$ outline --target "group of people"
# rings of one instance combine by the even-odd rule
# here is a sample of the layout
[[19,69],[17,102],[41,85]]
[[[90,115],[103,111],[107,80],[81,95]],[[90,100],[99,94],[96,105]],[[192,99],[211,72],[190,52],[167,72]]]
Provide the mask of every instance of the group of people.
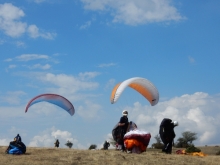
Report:
[[[177,121],[172,121],[172,120],[168,118],[164,118],[161,123],[159,129],[160,138],[164,144],[162,151],[168,154],[172,154],[172,149],[173,141],[176,135],[175,136],[174,128],[179,125]],[[137,129],[137,127],[135,123],[131,122],[128,121],[128,111],[124,110],[122,113],[122,116],[119,121],[115,128],[117,128],[117,137],[113,135],[113,137],[117,144],[116,145],[117,149],[123,152],[127,150],[124,144],[124,137],[127,132]],[[10,142],[8,147],[5,152],[9,154],[24,154],[26,151],[26,147],[21,138],[19,134],[17,134],[13,141]],[[108,150],[110,143],[106,140],[103,145],[103,150]],[[60,143],[58,139],[57,139],[54,144],[58,149]],[[116,129],[113,129],[113,131],[116,131]],[[128,151],[129,153],[132,151]]]
[[[176,135],[175,136],[174,128],[179,125],[177,121],[172,121],[172,120],[168,118],[164,118],[161,123],[159,129],[159,134],[161,139],[164,144],[162,151],[163,152],[167,154],[171,154],[172,152],[173,141]],[[118,136],[113,138],[116,139],[117,145],[117,149],[123,152],[126,151],[126,148],[124,144],[124,137],[127,132],[131,130],[129,130],[128,111],[125,110],[122,112],[122,116],[119,121],[116,127],[118,127]],[[129,153],[132,151],[128,151]],[[137,129],[137,126],[136,127]]]

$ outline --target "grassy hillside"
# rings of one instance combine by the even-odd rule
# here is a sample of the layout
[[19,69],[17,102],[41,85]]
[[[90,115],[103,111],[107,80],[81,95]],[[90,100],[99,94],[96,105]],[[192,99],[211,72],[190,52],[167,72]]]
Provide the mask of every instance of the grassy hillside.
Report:
[[0,164],[3,165],[79,165],[83,164],[86,165],[171,165],[175,164],[182,165],[220,165],[220,156],[215,155],[218,150],[219,152],[220,147],[198,147],[205,153],[209,155],[203,157],[184,155],[178,155],[174,152],[178,149],[173,148],[173,154],[169,155],[160,152],[160,150],[153,149],[149,149],[145,152],[141,154],[131,154],[123,153],[119,151],[111,150],[87,150],[71,149],[65,148],[67,149],[47,148],[35,148],[27,147],[27,153],[23,155],[11,155],[5,154],[5,149],[8,147],[2,146],[0,149]]

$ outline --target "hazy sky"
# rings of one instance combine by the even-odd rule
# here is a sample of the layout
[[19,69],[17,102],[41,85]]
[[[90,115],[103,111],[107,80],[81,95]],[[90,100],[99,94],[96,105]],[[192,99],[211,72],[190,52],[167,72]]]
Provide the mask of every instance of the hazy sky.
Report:
[[[191,1],[187,0],[63,0],[0,0],[0,114],[0,145],[7,145],[19,132],[26,146],[53,147],[56,137],[61,141],[61,147],[65,147],[65,143],[68,139],[74,143],[73,148],[87,149],[91,144],[96,144],[100,148],[104,141],[111,137],[111,130],[120,119],[122,110],[126,109],[129,113],[128,117],[138,125],[139,129],[147,131],[151,133],[150,145],[155,142],[155,137],[158,133],[161,120],[166,117],[179,121],[179,126],[175,128],[176,139],[180,137],[182,132],[186,131],[197,132],[198,138],[194,143],[198,145],[208,145],[219,144],[220,110],[220,12],[220,1],[210,0]],[[149,102],[132,89],[127,88],[115,104],[110,104],[110,95],[115,84],[133,77],[142,77],[151,81],[158,89],[160,96],[160,102],[154,106],[150,106]],[[53,93],[61,95],[70,100],[74,106],[76,111],[75,115],[71,116],[64,110],[54,105],[44,102],[33,105],[25,114],[25,108],[29,100],[42,93]]]

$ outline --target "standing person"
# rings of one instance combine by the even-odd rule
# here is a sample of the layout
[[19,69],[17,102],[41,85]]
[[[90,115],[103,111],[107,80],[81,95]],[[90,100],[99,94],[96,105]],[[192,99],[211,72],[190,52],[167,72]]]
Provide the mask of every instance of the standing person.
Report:
[[127,131],[129,121],[128,123],[128,116],[127,118],[128,112],[125,110],[123,110],[122,115],[118,124],[119,128],[119,133],[120,135],[118,141],[117,141],[121,151],[123,152],[125,151],[124,140],[123,141],[124,136]]
[[166,154],[170,154],[172,153],[172,149],[173,141],[176,135],[175,136],[174,127],[179,125],[177,121],[172,121],[171,119],[165,118],[164,118],[161,123],[160,126],[159,134],[160,134],[161,139],[164,144],[162,151],[163,152],[168,153]]
[[55,146],[56,147],[58,148],[60,143],[58,139],[57,139],[55,143],[54,142]]

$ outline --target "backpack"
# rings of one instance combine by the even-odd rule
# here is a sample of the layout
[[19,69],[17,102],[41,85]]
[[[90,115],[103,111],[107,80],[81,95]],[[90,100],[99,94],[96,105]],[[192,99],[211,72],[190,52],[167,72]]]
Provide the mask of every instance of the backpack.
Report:
[[118,125],[118,122],[113,129],[112,132],[112,136],[115,142],[116,141],[117,143],[117,141],[120,136],[120,129]]
[[167,129],[170,125],[172,121],[172,120],[168,118],[164,118],[161,123],[160,126],[159,134],[160,133],[161,135],[164,131],[164,129]]

